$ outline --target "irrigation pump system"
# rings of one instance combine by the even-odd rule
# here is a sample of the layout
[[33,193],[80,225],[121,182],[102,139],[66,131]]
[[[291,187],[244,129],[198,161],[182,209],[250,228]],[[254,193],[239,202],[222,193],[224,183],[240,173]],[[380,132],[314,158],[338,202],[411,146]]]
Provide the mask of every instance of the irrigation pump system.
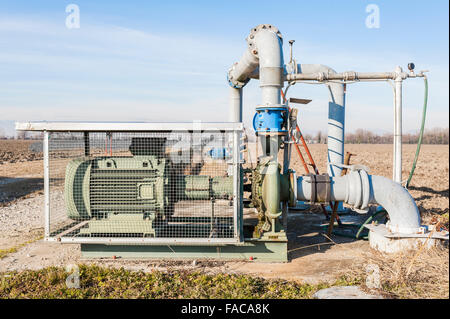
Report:
[[[283,39],[279,30],[271,24],[261,24],[252,29],[246,40],[248,45],[240,60],[232,65],[227,74],[230,91],[230,121],[223,123],[86,123],[38,122],[16,123],[16,130],[44,131],[45,239],[65,243],[80,243],[83,257],[164,258],[197,258],[252,259],[258,261],[288,261],[286,229],[289,207],[296,207],[299,201],[336,207],[340,203],[346,203],[359,213],[367,213],[370,204],[381,205],[390,217],[387,224],[369,225],[371,246],[387,252],[404,248],[412,242],[429,237],[427,227],[420,225],[420,215],[414,200],[401,183],[401,125],[402,83],[406,78],[425,77],[423,72],[416,74],[411,63],[406,73],[399,66],[392,72],[365,73],[351,72],[337,73],[325,65],[299,64],[292,54],[292,40],[289,63],[285,63],[283,56]],[[368,168],[358,165],[344,166],[344,133],[346,84],[374,80],[393,81],[395,101],[393,180],[368,174]],[[305,82],[323,83],[330,91],[328,126],[328,170],[326,174],[308,174],[299,177],[289,164],[292,146],[301,136],[297,127],[297,110],[288,102],[307,103],[311,100],[287,98],[287,91],[292,85]],[[247,152],[242,121],[242,91],[251,79],[258,79],[261,90],[261,101],[255,108],[253,127],[261,150],[255,165],[245,165],[243,153]],[[256,223],[248,224],[244,219],[244,209],[256,212]],[[443,236],[434,232],[433,238]],[[341,175],[343,168],[349,173]]]

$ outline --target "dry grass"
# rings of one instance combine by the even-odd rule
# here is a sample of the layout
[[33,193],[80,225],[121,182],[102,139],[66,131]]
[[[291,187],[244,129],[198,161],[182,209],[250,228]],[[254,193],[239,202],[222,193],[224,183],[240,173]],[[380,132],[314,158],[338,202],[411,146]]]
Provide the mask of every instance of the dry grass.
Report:
[[366,267],[359,267],[352,269],[347,275],[354,276],[362,279],[365,283],[368,276],[367,266],[371,265],[379,268],[380,287],[380,291],[392,298],[411,299],[449,299],[449,248],[437,247],[432,249],[420,251],[418,250],[403,252],[395,254],[382,254],[373,250],[366,254]]

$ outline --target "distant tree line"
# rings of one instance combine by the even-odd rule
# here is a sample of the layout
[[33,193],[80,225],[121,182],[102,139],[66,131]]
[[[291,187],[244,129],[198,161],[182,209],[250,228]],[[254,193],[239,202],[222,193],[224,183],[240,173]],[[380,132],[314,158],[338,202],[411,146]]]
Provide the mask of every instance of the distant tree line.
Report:
[[[345,134],[345,143],[352,144],[393,144],[393,134],[389,133],[381,134],[377,134],[369,130],[361,129],[356,130]],[[449,144],[449,128],[433,128],[431,129],[426,129],[424,133],[422,143],[425,144]],[[327,144],[327,132],[320,131],[315,134],[303,134],[305,141],[309,144]],[[402,142],[406,144],[417,144],[419,137],[419,132],[415,133],[404,133],[402,137]]]
[[[345,143],[354,144],[393,144],[393,136],[391,133],[387,133],[380,135],[364,129],[358,129],[353,132],[346,133],[345,138]],[[423,144],[449,144],[449,128],[434,128],[430,129],[426,129],[423,138]],[[308,144],[327,144],[327,133],[323,131],[319,131],[314,134],[304,134],[303,137]],[[0,139],[42,139],[43,135],[42,132],[18,132],[15,137],[6,137],[0,130]],[[402,142],[406,144],[417,144],[419,137],[419,132],[415,133],[411,133],[403,134]],[[249,141],[257,141],[253,134],[249,136]]]
[[[346,133],[345,139],[345,143],[354,144],[393,144],[393,134],[389,133],[381,134],[383,135],[376,134],[368,130],[361,129],[357,129],[354,133]],[[432,129],[426,129],[424,133],[422,143],[425,144],[449,144],[449,128],[434,128]],[[402,142],[406,144],[417,144],[419,137],[419,132],[415,133],[407,133],[402,135]]]

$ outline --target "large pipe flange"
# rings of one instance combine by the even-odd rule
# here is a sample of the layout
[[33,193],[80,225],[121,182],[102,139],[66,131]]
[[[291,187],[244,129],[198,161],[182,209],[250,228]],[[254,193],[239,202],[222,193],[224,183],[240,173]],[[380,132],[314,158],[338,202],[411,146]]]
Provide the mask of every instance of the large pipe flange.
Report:
[[[257,49],[255,42],[255,38],[256,34],[262,30],[266,31],[270,31],[276,34],[281,41],[282,43],[283,39],[283,38],[281,33],[278,28],[270,24],[261,24],[251,29],[249,36],[246,39],[250,49]],[[257,52],[254,54],[257,55]]]

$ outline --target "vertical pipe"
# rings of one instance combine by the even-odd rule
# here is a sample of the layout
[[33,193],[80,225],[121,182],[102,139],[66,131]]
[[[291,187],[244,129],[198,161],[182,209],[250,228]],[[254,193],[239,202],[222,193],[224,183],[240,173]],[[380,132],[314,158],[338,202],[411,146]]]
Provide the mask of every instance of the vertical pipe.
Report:
[[230,109],[229,110],[229,121],[232,122],[242,122],[242,88],[236,88],[230,87],[229,104]]
[[262,105],[268,105],[270,106],[279,105],[281,101],[281,95],[280,90],[284,84],[283,77],[282,79],[284,65],[282,47],[282,41],[278,34],[267,29],[261,29],[255,36],[255,42],[258,48],[259,62],[259,72],[260,86],[262,93]]
[[50,235],[50,202],[49,167],[49,135],[48,131],[44,131],[43,148],[44,157],[43,161],[44,167],[44,235],[47,239]]
[[[394,130],[394,134],[393,167],[393,180],[398,183],[401,183],[402,179],[402,83],[403,79],[399,74],[395,80],[395,97]],[[396,71],[398,73],[402,72],[401,68],[397,66]]]
[[340,176],[341,174],[342,168],[334,164],[342,164],[344,159],[344,149],[345,127],[345,97],[346,89],[345,84],[329,84],[330,96],[328,122],[328,136],[327,140],[328,148],[328,160],[329,164],[327,169],[330,176]]
[[[344,158],[344,147],[345,125],[345,99],[346,89],[345,84],[331,82],[327,84],[330,93],[328,119],[328,142],[327,140],[328,148],[328,160],[327,171],[330,176],[340,176],[342,168],[332,164],[343,164]],[[334,70],[327,66],[318,64],[298,64],[298,73],[336,73]]]
[[[243,88],[236,88],[230,87],[229,100],[229,122],[242,122],[242,96]],[[232,139],[227,142],[235,147],[238,144],[235,144],[234,137],[235,133],[233,133]],[[230,169],[232,170],[228,172],[230,176],[233,175],[234,177],[234,169]],[[239,154],[239,159],[243,159],[243,154]],[[237,133],[239,140],[241,135],[241,134]]]

